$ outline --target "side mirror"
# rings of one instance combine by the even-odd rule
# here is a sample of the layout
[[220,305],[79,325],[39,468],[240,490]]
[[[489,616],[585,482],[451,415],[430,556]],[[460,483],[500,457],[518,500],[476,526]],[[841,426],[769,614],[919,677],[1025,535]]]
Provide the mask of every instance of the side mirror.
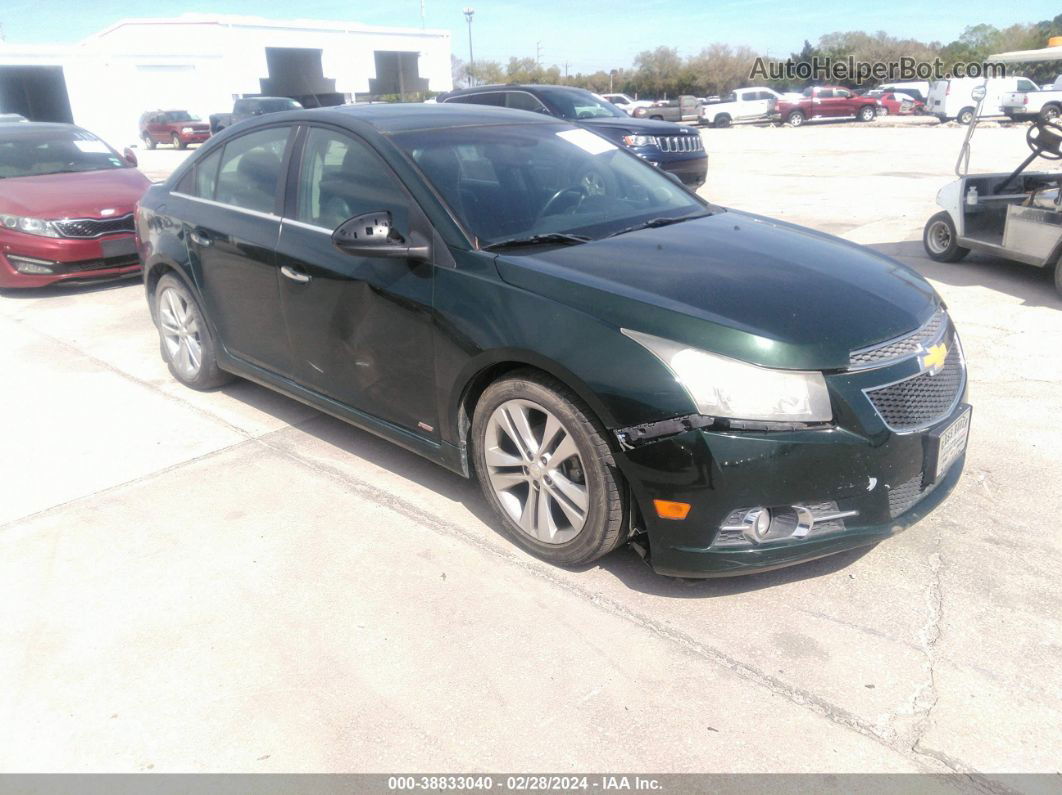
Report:
[[138,160],[135,154],[130,147],[126,147],[123,151],[123,159],[130,165],[134,167],[138,166]]
[[974,101],[979,102],[985,98],[986,94],[986,88],[984,85],[980,85],[973,88],[971,92],[971,96]]
[[368,257],[398,258],[416,261],[428,261],[430,257],[430,248],[426,245],[412,246],[393,228],[391,214],[387,211],[378,211],[355,216],[345,221],[336,228],[332,235],[333,244],[340,250],[352,255]]

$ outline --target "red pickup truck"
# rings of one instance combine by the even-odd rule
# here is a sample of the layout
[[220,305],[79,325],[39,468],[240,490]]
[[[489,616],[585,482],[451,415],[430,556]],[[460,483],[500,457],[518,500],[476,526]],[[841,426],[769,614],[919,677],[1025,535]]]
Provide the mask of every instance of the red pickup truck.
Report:
[[868,122],[873,120],[878,114],[880,103],[873,97],[855,95],[851,90],[836,86],[813,86],[804,90],[802,98],[798,100],[778,100],[775,110],[775,118],[793,127],[798,127],[810,120],[832,118],[854,117],[860,121]]

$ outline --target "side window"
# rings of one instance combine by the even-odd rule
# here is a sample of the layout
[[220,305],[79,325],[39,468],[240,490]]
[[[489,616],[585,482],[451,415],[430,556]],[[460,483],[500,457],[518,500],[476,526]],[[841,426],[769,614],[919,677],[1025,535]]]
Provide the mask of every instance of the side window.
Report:
[[241,208],[270,213],[274,210],[284,151],[291,127],[273,127],[246,134],[227,143],[222,157],[216,185],[216,200]]
[[[214,199],[217,181],[218,169],[224,147],[219,148],[198,162],[193,169],[194,175],[194,185],[191,191],[191,195],[207,199]],[[181,182],[183,189],[184,181]]]
[[408,223],[409,201],[398,180],[378,155],[364,143],[340,132],[315,127],[309,130],[302,155],[296,202],[296,220],[333,230],[345,220],[360,214],[384,210],[391,211],[397,229],[406,229]]
[[458,102],[464,104],[473,104],[497,106],[504,106],[505,102],[505,94],[501,92],[488,92],[461,96],[447,101]]
[[540,112],[543,108],[543,104],[530,94],[523,92],[507,92],[505,95],[505,106],[509,108],[529,111]]
[[834,92],[834,96],[842,98],[848,98],[852,97],[852,93],[846,90],[840,89]]
[[824,89],[819,91],[816,96],[821,99],[829,98],[833,98],[835,94],[833,90],[828,89]]

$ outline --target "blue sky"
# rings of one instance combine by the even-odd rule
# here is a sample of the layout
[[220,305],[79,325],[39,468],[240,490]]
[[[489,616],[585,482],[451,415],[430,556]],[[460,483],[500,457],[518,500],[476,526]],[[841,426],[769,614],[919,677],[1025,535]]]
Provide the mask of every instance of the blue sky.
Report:
[[[504,61],[510,55],[534,57],[540,42],[543,64],[568,65],[571,72],[629,66],[636,52],[662,44],[678,47],[683,54],[690,54],[715,41],[747,46],[776,56],[800,49],[805,38],[815,42],[821,34],[841,30],[884,30],[893,35],[946,42],[957,38],[966,26],[983,22],[999,26],[1051,18],[1060,12],[1057,2],[1042,0],[1002,3],[997,0],[937,0],[896,0],[888,4],[856,4],[842,0],[819,0],[813,3],[773,0],[720,0],[710,3],[693,0],[650,0],[607,2],[580,0],[536,0],[527,3],[510,0],[423,0],[426,26],[452,30],[454,53],[467,60],[467,32],[461,8],[474,5],[473,42],[476,57]],[[183,0],[178,4],[131,3],[127,0],[3,0],[0,4],[0,20],[8,43],[65,43],[78,40],[122,18],[141,15],[168,16],[191,12],[256,15],[279,19],[291,18],[345,20],[400,26],[420,26],[420,0],[391,0],[377,4],[332,0],[305,0],[296,4],[262,0]]]

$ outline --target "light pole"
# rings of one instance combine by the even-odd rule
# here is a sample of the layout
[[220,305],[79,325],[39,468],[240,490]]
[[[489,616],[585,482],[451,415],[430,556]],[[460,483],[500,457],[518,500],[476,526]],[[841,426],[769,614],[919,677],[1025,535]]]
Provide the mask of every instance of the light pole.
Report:
[[473,85],[474,81],[474,63],[472,43],[472,21],[475,9],[471,7],[466,7],[462,10],[467,20],[468,30],[469,52],[469,86]]
[[616,69],[611,69],[609,73],[609,94],[613,93],[613,78],[616,73]]

